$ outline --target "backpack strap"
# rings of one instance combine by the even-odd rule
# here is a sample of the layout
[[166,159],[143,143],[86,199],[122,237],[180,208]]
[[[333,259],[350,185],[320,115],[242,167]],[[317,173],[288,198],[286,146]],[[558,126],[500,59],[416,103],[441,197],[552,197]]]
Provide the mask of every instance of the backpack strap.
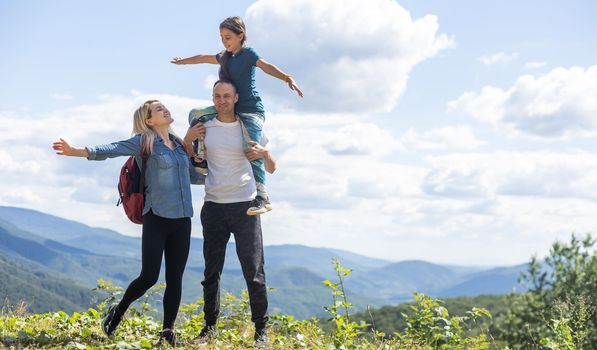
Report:
[[145,169],[146,170],[147,161],[150,155],[144,152],[146,151],[144,147],[145,139],[146,138],[145,134],[141,134],[141,171],[139,185],[139,191],[144,194]]
[[189,152],[188,152],[186,143],[181,138],[177,137],[175,137],[176,142],[181,146],[187,155],[189,155]]

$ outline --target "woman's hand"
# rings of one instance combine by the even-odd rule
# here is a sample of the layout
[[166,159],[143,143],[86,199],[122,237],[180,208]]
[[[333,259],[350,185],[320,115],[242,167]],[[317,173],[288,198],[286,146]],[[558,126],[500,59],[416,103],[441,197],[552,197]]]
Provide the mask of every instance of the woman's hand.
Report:
[[206,129],[204,125],[202,123],[198,123],[192,127],[189,127],[183,139],[186,146],[187,153],[189,154],[193,154],[193,149],[192,145],[193,141],[199,138],[204,138],[206,133]]
[[61,138],[60,140],[53,143],[53,149],[57,151],[56,154],[60,155],[69,156],[87,157],[89,156],[88,152],[86,148],[77,148],[70,146],[68,142]]
[[199,138],[204,138],[206,133],[206,129],[204,125],[202,123],[198,123],[192,127],[189,127],[185,136],[184,137],[184,141],[187,143],[191,143],[195,140]]

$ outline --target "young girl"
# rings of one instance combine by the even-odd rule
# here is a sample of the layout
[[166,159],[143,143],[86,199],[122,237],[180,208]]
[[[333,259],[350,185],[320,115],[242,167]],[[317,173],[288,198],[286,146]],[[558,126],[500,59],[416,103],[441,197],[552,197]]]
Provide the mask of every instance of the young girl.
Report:
[[[134,112],[133,129],[134,136],[130,139],[99,146],[75,148],[62,139],[53,143],[53,148],[59,155],[85,157],[90,160],[104,160],[111,157],[149,155],[146,161],[142,238],[142,265],[140,274],[127,288],[122,300],[117,304],[111,305],[101,327],[107,336],[112,336],[130,304],[145,294],[158,280],[163,254],[165,258],[166,278],[166,287],[163,298],[164,317],[162,330],[158,344],[166,341],[174,346],[176,339],[173,328],[181,300],[182,279],[190,247],[191,219],[193,213],[190,184],[199,182],[200,177],[190,162],[182,141],[171,132],[170,125],[173,121],[169,111],[157,100],[148,100]],[[199,126],[187,132],[186,141],[191,140],[205,131]]]
[[[239,99],[236,105],[236,112],[248,134],[244,136],[246,146],[250,140],[259,143],[261,139],[263,126],[265,119],[265,110],[259,94],[256,89],[255,76],[255,67],[258,67],[268,74],[286,82],[291,90],[295,91],[302,98],[303,94],[291,76],[283,72],[276,66],[267,62],[258,55],[253,48],[244,46],[247,39],[245,25],[240,17],[229,17],[220,24],[220,34],[225,50],[215,55],[199,55],[182,59],[178,57],[174,58],[170,63],[179,64],[198,64],[203,63],[220,64],[219,75],[220,79],[232,81],[236,87]],[[247,211],[247,215],[257,215],[268,212],[272,209],[265,185],[265,173],[263,160],[251,161],[251,165],[257,185],[257,195],[252,205]],[[202,109],[195,109],[190,112],[189,120],[194,119],[202,123],[215,117],[213,108],[209,107]],[[200,149],[205,146],[199,145]]]

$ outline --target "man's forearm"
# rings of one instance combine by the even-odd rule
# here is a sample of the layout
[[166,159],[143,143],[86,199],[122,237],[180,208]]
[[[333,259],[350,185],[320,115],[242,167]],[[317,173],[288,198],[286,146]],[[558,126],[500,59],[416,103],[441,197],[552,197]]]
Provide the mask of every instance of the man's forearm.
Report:
[[264,165],[265,169],[268,173],[272,174],[275,172],[276,168],[276,163],[275,159],[268,150],[264,152],[264,158],[263,156],[264,161]]

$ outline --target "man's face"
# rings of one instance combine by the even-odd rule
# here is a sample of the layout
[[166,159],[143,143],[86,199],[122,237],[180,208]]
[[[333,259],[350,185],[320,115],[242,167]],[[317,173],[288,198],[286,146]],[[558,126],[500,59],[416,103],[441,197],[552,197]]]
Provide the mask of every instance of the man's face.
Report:
[[214,87],[213,94],[213,102],[216,109],[218,113],[222,114],[233,113],[234,111],[234,105],[238,99],[238,95],[235,91],[234,87],[228,83],[219,83]]

